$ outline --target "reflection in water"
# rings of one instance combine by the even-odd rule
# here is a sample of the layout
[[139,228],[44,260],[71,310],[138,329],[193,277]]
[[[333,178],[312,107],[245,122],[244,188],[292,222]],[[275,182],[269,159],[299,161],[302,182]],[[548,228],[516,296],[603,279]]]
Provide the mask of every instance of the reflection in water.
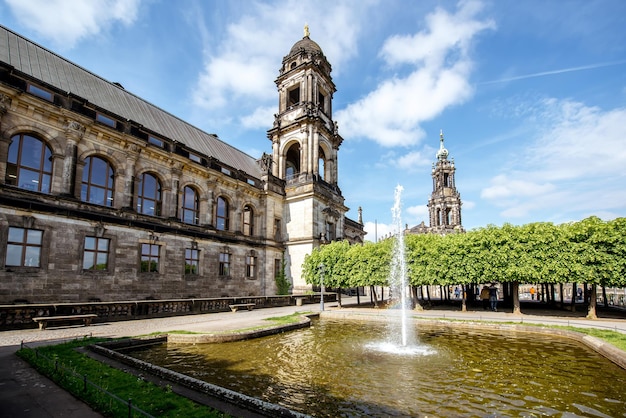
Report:
[[545,415],[562,417],[591,416],[626,416],[626,372],[591,350],[570,340],[523,333],[498,333],[473,330],[459,330],[419,325],[420,347],[427,352],[413,355],[394,354],[370,348],[382,340],[388,329],[385,324],[343,321],[319,320],[309,329],[242,342],[194,345],[165,344],[129,354],[202,380],[318,417],[449,416],[532,416]]

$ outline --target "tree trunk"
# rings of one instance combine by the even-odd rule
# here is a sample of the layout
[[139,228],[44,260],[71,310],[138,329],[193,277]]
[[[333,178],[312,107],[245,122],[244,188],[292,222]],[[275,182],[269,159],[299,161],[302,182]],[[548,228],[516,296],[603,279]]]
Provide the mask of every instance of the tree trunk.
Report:
[[[413,295],[414,305],[414,310],[421,311],[423,310],[423,306],[420,303],[418,296],[418,290],[417,286],[411,286],[412,291]],[[421,285],[420,287],[420,292],[421,290]]]
[[560,303],[560,308],[563,308],[564,304],[563,283],[559,283],[559,287]]
[[341,295],[342,297],[341,288],[338,288],[337,294],[338,296],[338,307],[341,308],[342,306],[342,300]]
[[514,280],[511,284],[512,290],[511,288],[512,303],[513,309],[512,313],[515,315],[522,315],[519,297],[519,282]]
[[608,301],[606,291],[606,287],[604,286],[602,286],[602,292],[604,307],[607,308],[608,308]]
[[360,287],[358,286],[356,287],[357,299],[357,305],[361,306],[360,305]]
[[575,306],[577,295],[577,283],[574,282],[572,285],[572,294],[570,304],[570,310],[573,312],[577,311],[576,310],[576,304]]
[[466,298],[466,285],[461,285],[462,297],[462,312],[466,312],[467,311]]
[[589,319],[597,319],[596,303],[597,299],[597,289],[596,284],[592,284],[590,292],[590,296],[588,312],[587,317]]
[[373,303],[375,308],[379,307],[378,306],[378,299],[376,293],[375,286],[370,286],[370,289],[371,295],[373,298]]
[[427,285],[426,288],[427,299],[429,303],[431,302],[431,298],[429,288],[431,287]]

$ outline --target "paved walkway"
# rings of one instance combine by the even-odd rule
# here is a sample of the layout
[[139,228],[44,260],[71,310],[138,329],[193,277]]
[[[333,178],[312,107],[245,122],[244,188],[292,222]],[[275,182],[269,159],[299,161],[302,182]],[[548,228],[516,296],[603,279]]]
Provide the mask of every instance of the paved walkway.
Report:
[[[101,417],[87,406],[73,397],[46,378],[40,375],[14,354],[18,349],[22,341],[34,346],[82,337],[86,335],[102,337],[122,337],[177,330],[184,330],[200,332],[214,332],[240,329],[267,324],[266,318],[286,315],[296,312],[320,312],[320,305],[306,305],[301,307],[293,306],[239,311],[235,313],[230,312],[94,324],[89,327],[52,327],[42,331],[35,329],[0,332],[0,418],[8,417],[19,418],[25,417],[48,418],[78,418]],[[550,325],[569,325],[579,327],[591,327],[611,330],[626,333],[626,318],[603,318],[596,320],[589,320],[578,314],[563,312],[533,310],[522,316],[509,313],[478,310],[463,312],[451,308],[413,312],[414,316],[433,318],[438,318],[545,324]],[[344,308],[342,312],[357,314],[384,314],[387,310],[356,307],[356,297],[343,299]],[[333,310],[338,309],[336,303],[326,303],[326,309]]]

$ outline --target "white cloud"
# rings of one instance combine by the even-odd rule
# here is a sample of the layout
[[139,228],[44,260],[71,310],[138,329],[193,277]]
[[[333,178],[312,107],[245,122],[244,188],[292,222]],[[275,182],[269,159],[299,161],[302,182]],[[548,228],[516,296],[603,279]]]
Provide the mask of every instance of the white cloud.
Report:
[[361,2],[352,0],[338,1],[289,0],[285,2],[272,2],[268,3],[252,2],[246,4],[246,9],[239,14],[237,20],[227,24],[224,35],[218,44],[205,44],[205,63],[194,90],[194,103],[203,109],[226,114],[237,104],[239,113],[248,114],[242,121],[248,127],[267,126],[272,120],[271,115],[261,123],[257,118],[265,112],[264,108],[271,105],[275,111],[276,87],[273,82],[278,74],[278,65],[294,43],[302,38],[304,23],[309,25],[312,40],[322,46],[324,53],[333,66],[333,75],[340,73],[342,65],[356,53],[356,42],[359,31],[360,15],[365,13],[370,2]]
[[618,108],[605,111],[569,100],[545,99],[534,105],[534,111],[526,119],[538,128],[531,146],[521,153],[517,160],[501,173],[491,179],[490,184],[481,191],[481,197],[502,208],[501,215],[505,217],[522,217],[548,209],[556,219],[562,221],[570,219],[572,213],[618,212],[626,207],[626,192],[622,184],[626,178],[626,147],[623,142],[626,137],[626,108]]
[[376,89],[337,114],[343,136],[347,138],[366,137],[384,146],[405,146],[415,144],[423,138],[424,134],[420,124],[435,117],[448,107],[462,103],[472,95],[473,90],[468,81],[472,67],[472,62],[469,56],[469,49],[476,36],[487,29],[493,29],[496,25],[490,20],[480,20],[477,16],[483,7],[478,1],[460,1],[454,15],[440,8],[426,17],[426,29],[410,36],[391,36],[385,43],[380,54],[390,67],[400,70],[402,66],[411,66],[411,72],[406,76],[395,75],[380,83]]
[[423,152],[418,151],[414,151],[406,154],[400,157],[397,161],[397,167],[404,170],[411,171],[415,171],[416,168],[431,165],[432,159]]
[[429,214],[428,207],[425,203],[421,205],[412,206],[406,208],[406,213],[412,217],[416,221],[411,223],[409,218],[409,228],[414,224],[412,223],[424,221],[428,224],[429,218]]
[[41,34],[63,49],[71,49],[75,43],[86,37],[96,35],[116,22],[128,25],[134,22],[137,16],[140,0],[109,0],[87,1],[65,0],[6,0],[6,2],[17,19],[21,24]]

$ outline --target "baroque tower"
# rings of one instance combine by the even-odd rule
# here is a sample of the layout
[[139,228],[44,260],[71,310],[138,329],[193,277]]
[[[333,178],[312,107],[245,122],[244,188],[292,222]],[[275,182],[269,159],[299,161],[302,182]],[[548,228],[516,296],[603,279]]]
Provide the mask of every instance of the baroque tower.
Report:
[[448,160],[448,151],[444,146],[444,138],[442,130],[440,133],[440,147],[436,155],[437,162],[433,164],[432,172],[433,186],[433,191],[428,203],[430,223],[429,232],[443,234],[463,231],[461,220],[461,202],[460,193],[456,190],[455,175],[455,167],[454,160]]
[[326,242],[344,238],[345,214],[348,209],[344,204],[344,198],[338,186],[338,150],[343,140],[332,117],[332,98],[336,89],[331,77],[331,67],[318,44],[311,39],[306,25],[303,38],[294,44],[289,53],[283,59],[276,83],[279,97],[279,107],[272,129],[268,130],[268,137],[272,142],[272,174],[285,181],[285,201],[282,220],[277,220],[285,243],[286,274],[293,280],[293,293],[311,289],[301,277],[301,268],[305,255]]

